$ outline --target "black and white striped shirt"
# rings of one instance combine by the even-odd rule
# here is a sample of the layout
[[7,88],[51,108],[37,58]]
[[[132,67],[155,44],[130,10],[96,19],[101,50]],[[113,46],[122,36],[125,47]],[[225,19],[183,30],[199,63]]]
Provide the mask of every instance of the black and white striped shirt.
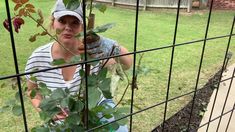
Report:
[[[38,84],[41,82],[47,85],[48,88],[53,91],[54,90],[58,88],[62,88],[63,89],[67,88],[72,92],[76,92],[79,90],[79,86],[81,78],[79,74],[79,70],[81,69],[81,65],[77,65],[77,67],[74,75],[72,80],[68,81],[66,81],[63,79],[62,70],[60,69],[56,69],[43,72],[35,73],[32,75],[26,75],[27,80],[29,80],[34,83],[37,84]],[[34,70],[40,70],[52,68],[54,67],[50,64],[53,60],[51,50],[52,52],[52,48],[53,42],[49,43],[36,49],[29,58],[26,65],[25,72],[30,72]],[[91,71],[91,73],[97,72],[99,67],[98,65],[94,67],[93,67]],[[37,81],[35,82],[29,79],[33,76],[36,77]]]

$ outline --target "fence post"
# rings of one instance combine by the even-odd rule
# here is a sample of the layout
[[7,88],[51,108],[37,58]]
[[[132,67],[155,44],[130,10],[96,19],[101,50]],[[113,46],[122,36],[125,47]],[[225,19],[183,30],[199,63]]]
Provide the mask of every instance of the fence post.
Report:
[[188,13],[191,12],[192,8],[192,0],[188,0],[188,4],[187,11]]
[[147,7],[147,0],[143,0],[144,4],[143,10],[145,11]]
[[115,0],[112,0],[112,6],[115,6]]

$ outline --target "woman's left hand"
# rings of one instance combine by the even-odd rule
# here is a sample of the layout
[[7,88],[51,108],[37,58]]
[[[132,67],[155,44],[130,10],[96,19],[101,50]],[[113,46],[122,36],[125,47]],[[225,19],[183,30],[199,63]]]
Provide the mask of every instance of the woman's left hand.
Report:
[[[92,39],[92,37],[88,36],[86,40],[87,49],[87,53],[92,57],[94,58],[98,58],[105,57],[113,55],[119,55],[120,53],[120,47],[117,43],[117,42],[111,39],[106,38],[104,37],[98,36],[97,35],[95,39]],[[79,47],[79,51],[84,50],[84,47]]]

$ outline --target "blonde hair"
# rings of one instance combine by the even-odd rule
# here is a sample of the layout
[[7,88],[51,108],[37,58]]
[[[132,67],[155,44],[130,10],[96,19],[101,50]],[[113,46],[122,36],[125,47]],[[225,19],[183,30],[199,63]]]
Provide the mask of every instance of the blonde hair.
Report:
[[49,19],[50,21],[48,27],[49,27],[49,31],[50,33],[54,33],[55,31],[53,29],[53,25],[55,20],[54,16],[51,15]]

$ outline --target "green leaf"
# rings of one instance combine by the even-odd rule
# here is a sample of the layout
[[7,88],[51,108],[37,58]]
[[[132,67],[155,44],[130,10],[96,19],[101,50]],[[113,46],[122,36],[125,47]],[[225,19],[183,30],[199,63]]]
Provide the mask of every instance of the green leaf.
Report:
[[41,82],[39,84],[40,89],[41,88],[47,88],[46,84]]
[[45,83],[40,82],[39,85],[39,90],[40,92],[44,97],[49,95],[53,92],[49,89],[48,89]]
[[46,122],[50,120],[51,119],[48,114],[42,111],[39,112],[40,119],[44,120]]
[[111,78],[105,78],[99,85],[99,87],[103,94],[105,98],[109,99],[113,98],[112,95],[112,94],[110,90],[111,86],[110,88],[111,82]]
[[53,66],[66,64],[66,61],[63,59],[56,59],[54,60],[50,63],[52,66]]
[[[86,33],[86,35],[94,35],[98,36],[97,33],[101,33],[106,31],[111,28],[115,26],[115,23],[110,23],[100,26],[98,26],[95,28],[91,30],[87,30]],[[79,33],[78,35],[74,36],[79,39],[83,39],[84,37],[84,32]],[[84,61],[84,58],[83,59]]]
[[73,98],[69,98],[69,102],[68,107],[70,111],[76,111],[75,106],[76,102]]
[[106,108],[104,106],[100,105],[99,105],[95,107],[90,110],[95,113],[101,112]]
[[101,96],[101,92],[95,87],[88,87],[88,108],[91,109],[95,107],[99,101]]
[[78,8],[80,5],[80,0],[63,0],[64,3],[66,8],[70,10],[74,10]]
[[99,88],[103,91],[110,91],[111,78],[106,78],[99,84]]
[[103,116],[107,119],[109,119],[113,117],[112,114],[106,114]]
[[63,107],[64,109],[64,107],[68,107],[69,103],[69,99],[71,98],[67,97],[63,99],[62,100],[60,104],[62,108]]
[[47,99],[43,99],[42,102],[41,102],[39,107],[43,110],[46,111],[53,109],[57,107],[57,101],[55,100],[50,99],[52,98],[45,98]]
[[109,132],[115,132],[115,129],[116,131],[119,127],[119,124],[116,122],[111,123],[109,126],[108,124],[109,130]]
[[77,55],[75,56],[74,56],[70,59],[69,63],[73,63],[71,64],[76,63],[77,63],[81,61],[81,56]]
[[103,94],[105,98],[110,99],[114,98],[112,97],[112,93],[109,91],[102,91]]
[[97,3],[93,6],[96,8],[101,12],[104,13],[106,11],[107,7],[105,4]]
[[28,87],[24,87],[24,91],[25,93],[28,89]]
[[66,94],[70,94],[70,90],[67,88],[65,88],[64,92],[65,90]]
[[35,98],[37,91],[36,89],[32,89],[31,94],[30,92],[30,97],[33,98]]
[[62,89],[57,89],[53,91],[51,95],[51,98],[55,100],[62,99],[66,97],[66,94],[64,90]]
[[115,110],[117,109],[113,108],[107,104],[102,105],[106,108],[101,112],[105,115],[108,114],[113,114],[113,113],[117,111]]
[[19,101],[20,100],[20,96],[19,91],[15,93],[15,99]]
[[74,109],[75,111],[80,112],[84,109],[84,103],[78,100],[75,104]]
[[123,113],[126,114],[130,112],[130,108],[126,107],[120,107],[122,108],[117,108],[117,112],[119,113]]
[[39,127],[35,127],[31,129],[31,132],[50,132],[49,128],[44,128],[46,127],[37,126]]
[[108,69],[106,68],[104,68],[100,70],[98,74],[99,79],[98,77],[99,80],[104,80],[105,79],[108,72]]
[[75,113],[70,114],[66,119],[65,122],[71,124],[75,125],[79,125],[81,121],[81,117],[82,118],[79,114]]
[[45,111],[49,116],[50,117],[52,118],[53,117],[59,113],[60,111],[61,113],[61,109],[57,107],[52,108],[54,109],[49,108],[51,109],[47,111]]
[[19,116],[22,114],[22,109],[20,105],[15,105],[14,107],[13,105],[12,111],[14,115]]
[[98,82],[98,79],[96,75],[92,74],[93,75],[88,76],[88,86],[96,86]]
[[63,0],[64,5],[67,5],[70,0]]
[[82,69],[80,69],[79,71],[79,75],[81,76],[82,79],[85,75],[85,71]]
[[37,78],[35,76],[31,76],[30,79],[31,80],[35,82],[37,81]]
[[[120,113],[116,112],[113,114],[115,119],[119,119],[125,116],[125,114]],[[116,122],[118,122],[118,124],[122,125],[126,125],[127,121],[128,122],[127,118],[125,118]]]
[[95,33],[100,33],[104,32],[109,29],[113,27],[114,25],[115,27],[115,23],[110,23],[100,26],[98,26],[94,29],[91,31]]

